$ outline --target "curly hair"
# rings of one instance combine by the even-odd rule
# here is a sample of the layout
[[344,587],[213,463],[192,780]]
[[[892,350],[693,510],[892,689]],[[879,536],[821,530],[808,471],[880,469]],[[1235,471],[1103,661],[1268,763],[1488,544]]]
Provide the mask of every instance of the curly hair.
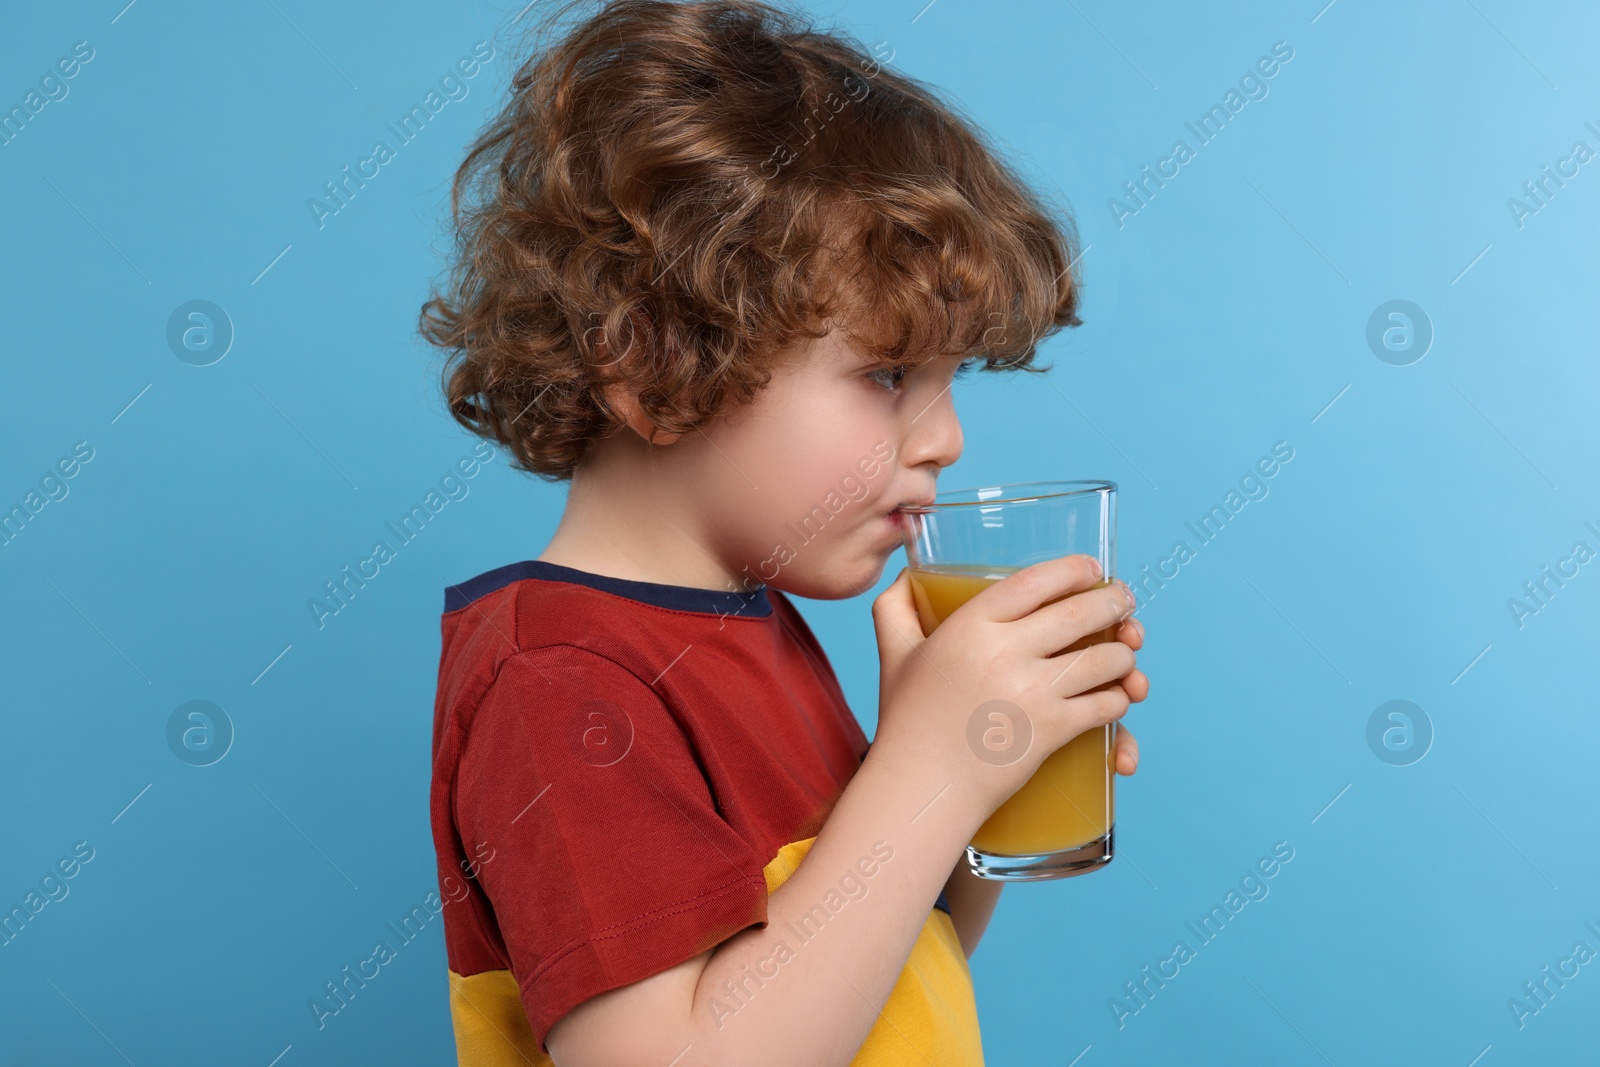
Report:
[[[455,244],[448,285],[422,306],[419,332],[446,354],[440,377],[451,415],[469,430],[508,448],[512,466],[551,481],[571,479],[591,444],[626,425],[605,391],[620,382],[658,429],[685,434],[755,397],[769,381],[779,351],[837,328],[881,365],[909,367],[951,351],[988,370],[1047,370],[1032,364],[1038,340],[1062,326],[1078,326],[1077,232],[1069,214],[1053,215],[963,115],[926,84],[889,69],[854,39],[757,0],[613,0],[546,49],[534,51],[514,76],[504,110],[479,134],[455,175],[450,202]],[[540,21],[546,27],[584,0],[574,0]]]

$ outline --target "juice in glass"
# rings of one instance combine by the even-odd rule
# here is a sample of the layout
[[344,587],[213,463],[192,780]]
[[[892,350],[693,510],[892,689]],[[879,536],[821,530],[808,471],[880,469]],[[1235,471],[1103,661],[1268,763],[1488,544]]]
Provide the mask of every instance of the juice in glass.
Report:
[[[1106,837],[1114,826],[1114,768],[1111,764],[1114,723],[1081,733],[1048,756],[1024,785],[996,809],[976,833],[970,845],[983,853],[1010,856],[1033,855],[1077,848]],[[945,618],[987,586],[1019,568],[945,564],[934,568],[910,568],[912,590],[924,634],[930,634]],[[1115,640],[1117,623],[1069,645],[1054,656],[1083,649],[1090,644]],[[1095,587],[1111,584],[1107,579]]]

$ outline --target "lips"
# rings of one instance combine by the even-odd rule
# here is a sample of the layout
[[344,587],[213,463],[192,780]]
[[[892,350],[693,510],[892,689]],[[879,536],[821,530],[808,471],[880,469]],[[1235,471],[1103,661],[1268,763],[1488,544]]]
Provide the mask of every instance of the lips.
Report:
[[914,506],[927,506],[933,504],[934,500],[933,496],[927,496],[910,500],[906,500],[899,503],[889,510],[889,514],[897,514],[902,508]]
[[906,536],[912,528],[907,513],[903,510],[907,507],[925,506],[934,502],[932,496],[928,496],[904,501],[887,511],[884,516],[890,525],[899,532],[901,536]]

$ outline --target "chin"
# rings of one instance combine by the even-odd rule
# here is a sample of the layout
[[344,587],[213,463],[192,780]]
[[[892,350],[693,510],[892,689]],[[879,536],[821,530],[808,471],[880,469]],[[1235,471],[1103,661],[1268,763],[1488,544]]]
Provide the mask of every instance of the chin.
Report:
[[882,554],[859,557],[850,562],[830,561],[821,566],[803,569],[793,567],[785,568],[767,584],[788,594],[819,600],[838,600],[852,598],[869,593],[883,575],[891,552]]

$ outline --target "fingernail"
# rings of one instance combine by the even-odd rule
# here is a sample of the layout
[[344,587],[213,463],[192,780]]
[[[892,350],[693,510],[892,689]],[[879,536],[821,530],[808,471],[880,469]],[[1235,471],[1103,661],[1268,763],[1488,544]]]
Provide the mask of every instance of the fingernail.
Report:
[[1136,628],[1140,637],[1143,638],[1145,635],[1145,629],[1140,621],[1136,618],[1131,620]]
[[1098,560],[1091,557],[1091,565],[1093,569],[1094,577],[1099,578],[1103,576],[1103,569]]

